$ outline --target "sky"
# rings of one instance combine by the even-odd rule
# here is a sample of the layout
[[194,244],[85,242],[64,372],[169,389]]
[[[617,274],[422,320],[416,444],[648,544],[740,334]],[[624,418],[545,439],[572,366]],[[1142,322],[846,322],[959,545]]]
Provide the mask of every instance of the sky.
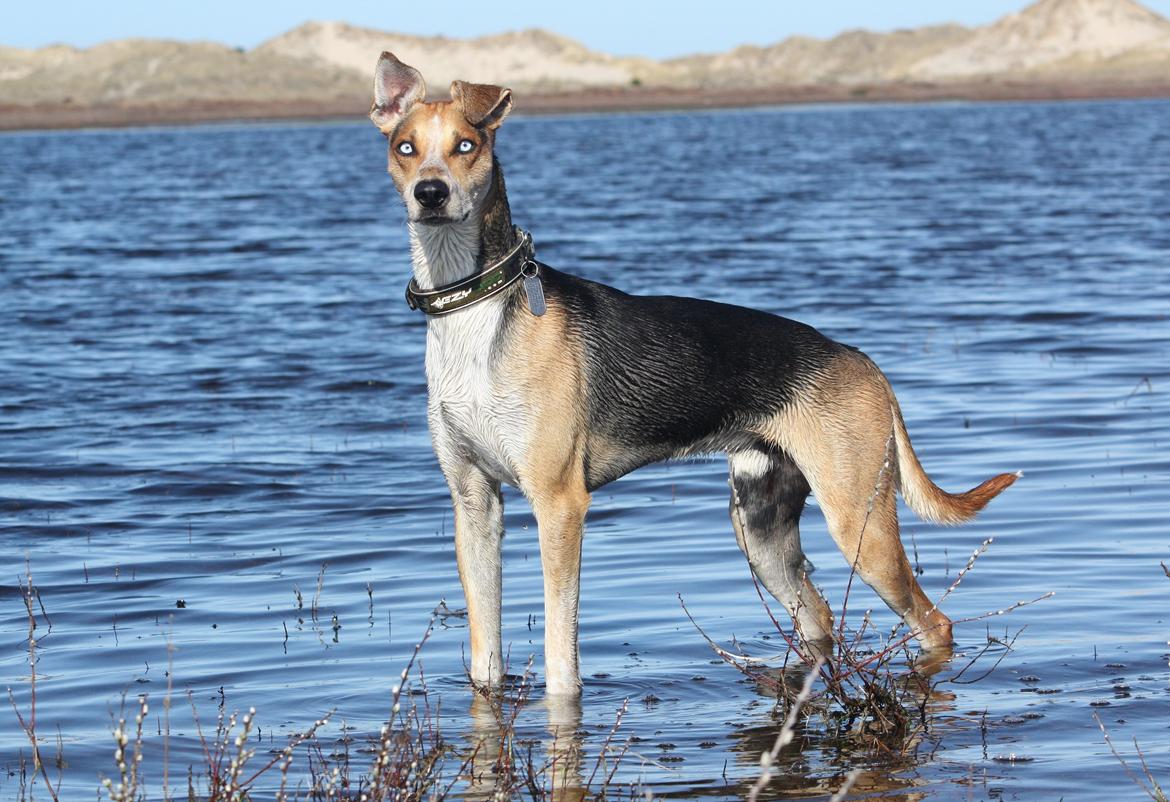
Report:
[[[819,0],[813,2],[790,0],[675,0],[580,0],[573,2],[550,0],[487,1],[451,0],[334,0],[328,3],[293,0],[262,2],[243,0],[53,0],[47,2],[0,0],[0,45],[31,48],[57,43],[86,47],[105,40],[135,37],[210,40],[248,49],[307,20],[341,20],[357,25],[404,33],[466,37],[537,26],[577,39],[592,49],[619,55],[641,55],[659,58],[723,50],[742,44],[770,44],[794,34],[828,37],[851,28],[883,30],[949,22],[980,26],[1025,6],[1028,0]],[[1170,18],[1170,0],[1145,0],[1146,7]]]

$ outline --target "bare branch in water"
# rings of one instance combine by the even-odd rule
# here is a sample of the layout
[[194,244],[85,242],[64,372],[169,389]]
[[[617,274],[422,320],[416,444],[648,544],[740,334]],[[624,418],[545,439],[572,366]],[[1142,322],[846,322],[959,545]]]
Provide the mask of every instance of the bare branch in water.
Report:
[[36,718],[37,706],[36,683],[37,673],[36,665],[37,661],[36,648],[38,640],[36,636],[37,623],[33,604],[35,599],[44,611],[43,605],[33,583],[30,566],[26,561],[26,570],[24,580],[19,583],[28,621],[28,658],[30,669],[30,690],[29,713],[27,721],[16,702],[12,689],[8,688],[9,700],[22,730],[30,742],[34,763],[34,776],[39,771],[50,797],[56,802],[58,798],[58,791],[51,782],[43,759],[40,752]]
[[1095,711],[1092,715],[1103,735],[1105,741],[1111,752],[1120,764],[1130,780],[1155,802],[1168,802],[1166,794],[1152,775],[1135,737],[1134,745],[1145,776],[1144,780],[1136,774],[1115,747],[1109,733]]

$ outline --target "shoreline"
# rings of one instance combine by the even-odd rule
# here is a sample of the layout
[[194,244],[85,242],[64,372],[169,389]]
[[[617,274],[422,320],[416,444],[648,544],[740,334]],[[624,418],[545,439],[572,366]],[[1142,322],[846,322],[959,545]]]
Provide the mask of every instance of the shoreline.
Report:
[[[725,89],[646,87],[612,88],[517,96],[516,113],[530,115],[696,110],[808,104],[869,104],[953,101],[984,102],[1145,99],[1170,98],[1170,79],[1163,82],[1108,83],[1104,82],[989,82],[934,84],[815,85]],[[190,101],[182,103],[97,106],[79,106],[70,104],[0,105],[0,131],[55,130],[185,125],[224,122],[319,121],[365,118],[369,99],[358,96],[298,101]]]

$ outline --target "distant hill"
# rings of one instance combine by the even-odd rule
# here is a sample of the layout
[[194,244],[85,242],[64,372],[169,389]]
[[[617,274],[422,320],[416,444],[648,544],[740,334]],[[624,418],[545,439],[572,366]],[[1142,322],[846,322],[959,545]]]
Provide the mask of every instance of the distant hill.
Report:
[[1132,0],[1040,0],[1025,9],[981,28],[946,25],[882,33],[854,30],[826,40],[795,36],[767,47],[743,46],[730,51],[663,60],[608,55],[556,34],[534,29],[469,39],[409,36],[332,22],[307,22],[247,52],[212,43],[133,39],[108,42],[85,50],[62,45],[30,50],[0,47],[0,126],[108,124],[234,117],[358,115],[369,102],[371,69],[381,51],[388,48],[423,72],[437,96],[453,78],[505,84],[518,90],[520,108],[596,108],[870,98],[1063,96],[1129,94],[1170,94],[1170,22]]
[[1018,79],[1029,76],[1062,76],[1070,80],[1087,77],[1137,78],[1170,77],[1170,22],[1132,0],[1042,0],[1023,11],[1004,18],[987,27],[975,29],[965,41],[932,54],[913,65],[908,77],[926,80],[1006,76]]
[[365,79],[372,76],[372,67],[381,51],[389,50],[424,74],[429,86],[443,93],[452,79],[470,79],[483,83],[497,83],[528,91],[558,91],[601,86],[628,86],[636,76],[665,76],[667,71],[651,59],[620,58],[593,51],[571,39],[539,29],[532,29],[470,39],[412,36],[356,27],[337,22],[309,22],[262,44],[254,52],[288,57],[354,71]]
[[726,53],[678,59],[668,63],[695,83],[723,85],[793,83],[878,83],[903,81],[940,82],[979,80],[1170,80],[1170,22],[1132,0],[1043,0],[985,27],[937,26],[883,33],[849,31],[826,41],[796,36],[769,47],[741,47]]
[[111,41],[83,50],[68,46],[53,46],[31,51],[0,47],[0,104],[62,103],[83,106],[111,103],[179,103],[191,100],[254,100],[278,93],[309,97],[367,91],[366,85],[352,72],[324,64],[289,58],[257,49],[246,53],[215,43],[135,39]]

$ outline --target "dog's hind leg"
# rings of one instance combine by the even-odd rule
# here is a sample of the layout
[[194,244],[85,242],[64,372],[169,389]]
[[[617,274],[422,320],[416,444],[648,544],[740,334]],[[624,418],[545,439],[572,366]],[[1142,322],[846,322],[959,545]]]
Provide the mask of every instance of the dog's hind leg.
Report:
[[792,617],[802,640],[813,655],[825,653],[831,639],[832,617],[830,609],[807,576],[807,564],[801,547],[798,524],[810,487],[804,476],[787,455],[762,445],[756,448],[732,452],[728,454],[731,490],[730,514],[738,545],[744,553],[753,572],[770,594],[783,604]]
[[501,620],[503,505],[499,484],[469,462],[443,466],[451,491],[454,511],[455,541],[458,570],[467,603],[471,650],[471,678],[474,683],[492,685],[499,682],[503,675],[501,648]]
[[856,569],[858,575],[882,598],[892,611],[900,615],[924,647],[935,649],[949,649],[952,641],[952,626],[950,620],[936,608],[919,584],[900,540],[893,482],[878,480],[878,487],[859,477],[854,496],[846,497],[841,494],[830,492],[818,496],[831,535],[846,558]]
[[864,356],[852,353],[842,357],[824,375],[819,385],[809,389],[803,401],[782,411],[775,421],[775,442],[783,446],[807,478],[826,519],[829,532],[850,565],[896,614],[902,617],[925,648],[950,648],[952,623],[927,597],[913,572],[900,539],[896,505],[899,462],[896,432],[888,385],[879,370]]

